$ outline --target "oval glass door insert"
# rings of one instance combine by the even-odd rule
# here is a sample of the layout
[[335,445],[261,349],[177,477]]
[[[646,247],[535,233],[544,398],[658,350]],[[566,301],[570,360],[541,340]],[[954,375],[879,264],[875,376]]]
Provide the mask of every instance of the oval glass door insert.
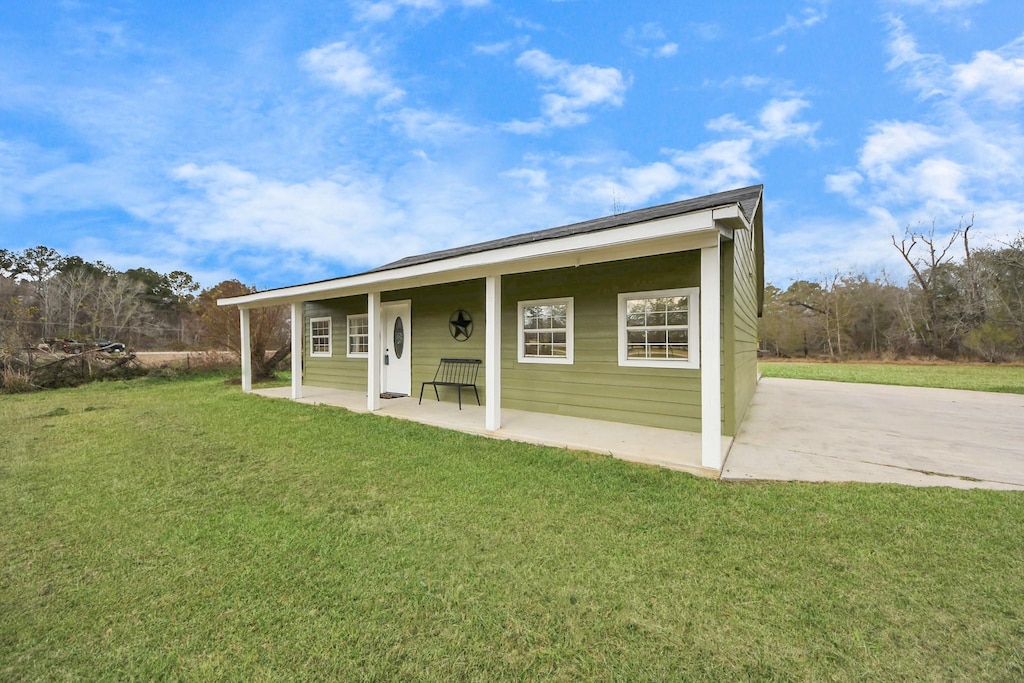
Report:
[[393,344],[396,358],[401,359],[404,351],[404,325],[400,316],[395,320],[393,337],[394,335]]

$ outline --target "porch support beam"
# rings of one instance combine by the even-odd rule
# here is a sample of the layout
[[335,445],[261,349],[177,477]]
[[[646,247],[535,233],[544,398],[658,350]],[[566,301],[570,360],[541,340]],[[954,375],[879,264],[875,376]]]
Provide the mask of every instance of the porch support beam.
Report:
[[485,428],[490,431],[495,431],[501,428],[501,275],[486,275],[485,284]]
[[367,409],[372,412],[380,409],[381,375],[382,368],[381,361],[381,299],[380,292],[373,291],[367,294],[368,332],[367,387]]
[[240,308],[240,347],[242,382],[242,390],[247,393],[252,391],[252,375],[251,352],[250,325],[250,310],[245,308]]
[[297,400],[302,398],[302,382],[304,329],[303,306],[302,302],[291,303],[291,399]]
[[701,248],[700,315],[701,411],[701,462],[703,467],[722,470],[722,442],[721,327],[720,247],[716,246]]

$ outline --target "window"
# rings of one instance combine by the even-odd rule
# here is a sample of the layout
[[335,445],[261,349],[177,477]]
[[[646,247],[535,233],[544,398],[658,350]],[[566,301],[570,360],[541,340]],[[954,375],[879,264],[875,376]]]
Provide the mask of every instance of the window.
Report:
[[368,314],[360,314],[347,316],[347,357],[367,357],[369,350],[369,337]]
[[332,354],[332,320],[329,316],[322,318],[312,318],[310,321],[310,356],[315,357],[330,357]]
[[687,288],[618,294],[619,366],[699,368],[699,297],[697,288]]
[[564,298],[518,302],[518,361],[526,363],[573,364],[573,298]]

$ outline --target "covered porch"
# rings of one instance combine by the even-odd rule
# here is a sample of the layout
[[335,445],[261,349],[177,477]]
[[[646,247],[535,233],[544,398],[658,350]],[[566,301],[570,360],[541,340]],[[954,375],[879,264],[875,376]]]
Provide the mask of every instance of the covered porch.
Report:
[[[738,348],[743,347],[744,377],[753,383],[758,289],[761,186],[753,186],[579,223],[405,258],[363,273],[220,300],[239,307],[243,391],[253,391],[250,361],[250,310],[283,304],[291,307],[292,387],[258,392],[311,403],[325,403],[494,437],[608,453],[616,457],[718,476],[746,402],[736,385]],[[381,399],[381,395],[411,394],[445,357],[479,361],[481,406],[422,405],[409,398]],[[675,301],[673,309],[631,322],[624,310],[632,302]],[[477,330],[472,339],[449,333],[452,317],[465,311],[472,308]],[[525,310],[548,307],[547,326],[526,323]]]
[[[623,460],[653,465],[707,477],[719,477],[719,469],[702,466],[702,439],[699,433],[508,409],[503,409],[500,429],[490,430],[485,428],[485,408],[467,403],[461,411],[452,403],[425,399],[419,405],[416,396],[381,400],[374,413],[487,437],[605,454]],[[329,405],[360,413],[370,412],[366,393],[302,385],[300,398],[293,398],[292,387],[257,389],[251,393],[270,398],[289,399],[313,405]],[[722,462],[732,442],[731,438],[722,436]]]

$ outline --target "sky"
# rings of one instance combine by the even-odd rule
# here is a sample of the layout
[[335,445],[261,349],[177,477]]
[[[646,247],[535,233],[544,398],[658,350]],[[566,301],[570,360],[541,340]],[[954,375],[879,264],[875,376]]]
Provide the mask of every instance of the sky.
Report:
[[16,251],[41,244],[119,269],[187,270],[205,287],[231,277],[263,289],[348,275],[414,254],[555,226],[754,184],[765,184],[766,278],[778,285],[853,271],[907,280],[891,238],[909,228],[946,234],[973,216],[977,247],[1024,232],[1024,7],[1019,0],[726,0],[702,3],[658,0],[353,0],[118,2],[0,0],[0,247]]

